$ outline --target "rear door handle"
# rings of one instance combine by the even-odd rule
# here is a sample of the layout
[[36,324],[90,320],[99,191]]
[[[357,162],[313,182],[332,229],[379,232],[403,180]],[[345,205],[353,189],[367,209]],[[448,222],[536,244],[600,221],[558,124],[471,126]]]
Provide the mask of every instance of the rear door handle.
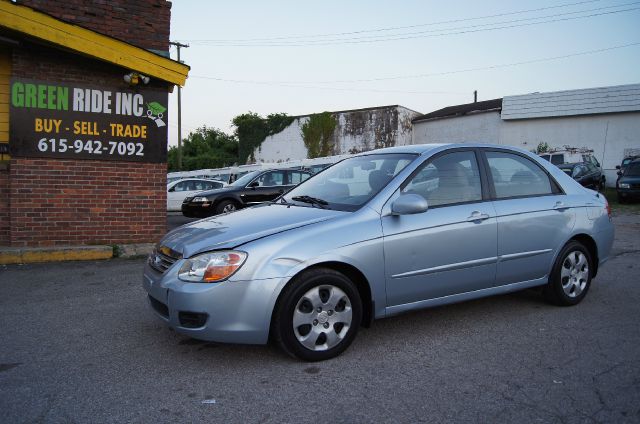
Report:
[[467,221],[472,222],[477,222],[485,220],[490,218],[489,214],[483,213],[479,212],[481,211],[473,211],[471,215],[467,218]]
[[569,206],[563,202],[559,201],[557,201],[554,206],[553,208],[558,210],[562,210],[570,208],[569,207]]

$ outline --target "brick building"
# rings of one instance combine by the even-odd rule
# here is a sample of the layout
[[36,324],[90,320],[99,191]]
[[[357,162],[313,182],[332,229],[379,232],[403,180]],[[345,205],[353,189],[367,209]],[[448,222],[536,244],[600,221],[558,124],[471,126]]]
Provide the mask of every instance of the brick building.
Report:
[[123,0],[21,0],[14,2],[0,0],[0,246],[45,246],[156,242],[166,231],[166,170],[168,95],[175,85],[184,85],[189,67],[169,59],[170,2],[163,0],[145,0],[134,2]]

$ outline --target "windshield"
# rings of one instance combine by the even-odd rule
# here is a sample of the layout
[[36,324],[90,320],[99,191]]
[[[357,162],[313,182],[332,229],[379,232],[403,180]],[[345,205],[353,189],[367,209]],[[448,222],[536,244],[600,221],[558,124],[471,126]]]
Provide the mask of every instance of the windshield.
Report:
[[247,185],[250,181],[258,175],[262,171],[255,171],[248,173],[243,176],[230,185],[236,187],[243,187]]
[[283,197],[285,201],[312,207],[325,207],[331,209],[347,211],[356,211],[387,185],[389,181],[418,156],[411,154],[373,154],[350,158],[342,161],[330,167],[297,186]]
[[640,163],[633,163],[629,165],[628,166],[624,173],[624,176],[640,176]]

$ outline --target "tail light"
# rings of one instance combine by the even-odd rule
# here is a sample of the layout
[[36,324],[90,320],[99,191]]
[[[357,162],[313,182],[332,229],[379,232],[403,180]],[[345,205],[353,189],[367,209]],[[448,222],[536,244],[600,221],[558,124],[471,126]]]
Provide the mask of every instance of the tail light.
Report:
[[609,204],[609,203],[605,197],[605,209],[610,220],[612,220],[612,213],[611,208]]

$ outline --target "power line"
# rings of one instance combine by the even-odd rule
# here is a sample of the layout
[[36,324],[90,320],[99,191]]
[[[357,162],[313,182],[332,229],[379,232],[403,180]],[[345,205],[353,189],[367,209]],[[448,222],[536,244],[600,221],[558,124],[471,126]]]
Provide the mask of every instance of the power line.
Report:
[[[385,77],[362,79],[342,80],[320,81],[290,81],[246,80],[229,79],[207,76],[191,75],[190,78],[203,79],[233,83],[245,84],[274,85],[287,87],[329,89],[337,89],[347,91],[369,91],[369,89],[356,89],[329,87],[305,87],[298,84],[321,84],[354,83],[385,81],[394,80],[413,79],[473,72],[512,67],[565,59],[631,47],[640,45],[640,41],[626,44],[613,46],[597,49],[572,53],[564,55],[540,58],[516,62],[456,70],[408,75],[404,75]],[[446,92],[404,92],[410,94],[450,94]]]
[[400,94],[445,95],[468,95],[467,92],[433,91],[410,91],[404,90],[382,89],[355,88],[343,87],[310,86],[309,83],[303,83],[306,85],[299,85],[302,83],[294,82],[260,81],[242,80],[227,79],[204,76],[191,75],[190,78],[194,78],[222,82],[241,84],[262,85],[283,87],[286,88],[299,88],[325,90],[335,91],[354,92],[390,93]]
[[204,42],[235,42],[258,41],[264,41],[315,38],[360,34],[364,33],[392,31],[403,29],[408,29],[452,23],[464,22],[468,21],[486,19],[521,14],[541,11],[574,6],[590,3],[599,2],[603,0],[589,0],[578,2],[558,5],[503,13],[466,18],[438,21],[420,24],[363,30],[347,32],[326,33],[322,34],[296,35],[262,38],[234,39],[185,40],[193,43]]
[[[199,42],[201,46],[229,47],[304,47],[372,43],[447,36],[491,31],[523,27],[557,22],[561,22],[629,12],[640,10],[639,6],[616,10],[606,10],[617,7],[639,5],[640,1],[614,6],[609,6],[600,8],[549,15],[543,17],[527,18],[522,19],[461,27],[436,30],[431,30],[409,33],[394,34],[383,36],[354,37],[345,39],[300,41],[273,43],[233,43]],[[573,14],[592,12],[602,10],[606,11],[579,16],[566,17]],[[526,21],[538,20],[538,22],[528,22]]]

